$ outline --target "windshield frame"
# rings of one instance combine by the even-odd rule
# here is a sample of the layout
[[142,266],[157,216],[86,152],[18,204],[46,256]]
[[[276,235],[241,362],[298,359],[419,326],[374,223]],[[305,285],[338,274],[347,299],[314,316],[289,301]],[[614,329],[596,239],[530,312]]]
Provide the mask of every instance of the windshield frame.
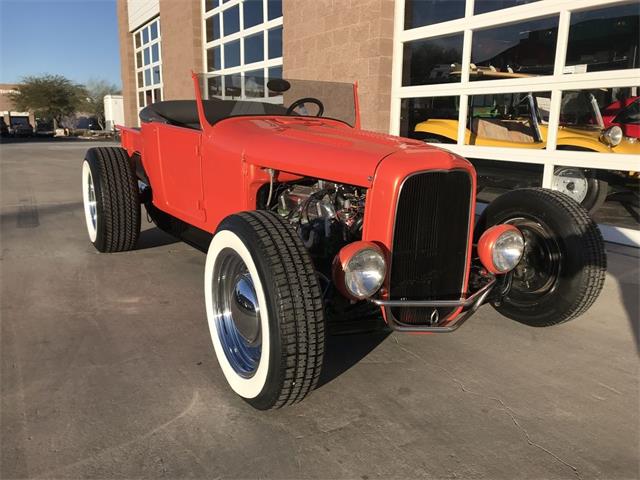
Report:
[[[349,99],[349,110],[353,109],[351,118],[341,118],[324,114],[320,116],[311,114],[307,115],[296,112],[295,114],[277,113],[266,112],[262,113],[244,112],[242,106],[246,106],[252,102],[275,106],[279,105],[286,109],[286,102],[278,100],[277,95],[269,95],[268,89],[269,82],[265,83],[264,88],[267,95],[263,97],[253,97],[227,98],[216,95],[209,97],[207,92],[203,92],[209,79],[224,76],[214,73],[198,73],[192,72],[192,79],[194,83],[195,94],[201,126],[211,128],[221,121],[232,118],[247,117],[286,117],[306,119],[322,119],[336,121],[354,129],[361,129],[360,113],[358,93],[358,83],[334,82],[315,80],[285,79],[276,79],[290,85],[284,92],[282,98],[292,86],[300,88],[300,84],[314,85],[329,89],[336,86],[343,89],[340,93],[345,99]],[[213,98],[228,102],[238,102],[239,113],[226,116],[213,120],[207,116],[204,101]],[[301,99],[292,97],[296,99],[290,105]]]

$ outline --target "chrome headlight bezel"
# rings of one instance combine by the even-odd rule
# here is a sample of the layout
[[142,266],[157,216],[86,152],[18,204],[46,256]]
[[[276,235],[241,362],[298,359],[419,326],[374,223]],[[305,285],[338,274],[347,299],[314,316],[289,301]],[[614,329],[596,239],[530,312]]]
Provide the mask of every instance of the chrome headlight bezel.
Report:
[[373,242],[357,241],[343,247],[335,258],[333,268],[334,283],[341,293],[352,300],[361,300],[370,298],[378,292],[383,285],[387,272],[387,262],[384,254],[379,246]]
[[619,126],[615,125],[606,129],[602,132],[601,137],[602,141],[611,147],[615,147],[621,143],[624,135],[622,130]]

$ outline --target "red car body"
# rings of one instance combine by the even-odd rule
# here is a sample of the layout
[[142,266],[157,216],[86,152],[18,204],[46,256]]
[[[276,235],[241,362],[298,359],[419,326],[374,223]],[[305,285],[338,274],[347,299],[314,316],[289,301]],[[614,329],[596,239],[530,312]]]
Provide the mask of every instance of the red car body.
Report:
[[[374,242],[381,246],[388,260],[392,247],[396,204],[403,181],[415,172],[464,170],[471,179],[470,213],[468,218],[466,263],[462,295],[467,295],[471,255],[475,204],[476,174],[472,164],[462,157],[415,140],[361,130],[356,111],[356,128],[328,118],[268,116],[238,116],[210,125],[205,119],[199,102],[202,130],[193,130],[161,123],[143,123],[140,129],[120,127],[123,148],[132,156],[138,154],[153,189],[152,203],[160,210],[209,233],[214,233],[222,220],[230,214],[256,209],[258,189],[270,181],[266,169],[281,171],[279,181],[291,181],[307,177],[318,178],[366,188],[367,192],[362,240]],[[462,307],[448,317],[447,323],[454,322]],[[381,294],[389,290],[389,271]],[[198,99],[200,95],[198,82],[194,81]],[[357,99],[357,85],[353,91]]]
[[[640,120],[636,119],[627,118],[632,109],[637,111],[640,105],[640,96],[636,96],[627,99],[614,102],[605,108],[602,114],[605,129],[614,126],[618,126],[622,129],[625,136],[633,138],[640,138]],[[634,114],[637,118],[637,113]]]
[[[140,110],[141,129],[120,127],[123,148],[99,147],[88,149],[82,167],[82,196],[89,239],[100,252],[120,252],[135,249],[141,229],[141,205],[157,227],[207,253],[204,269],[204,301],[214,350],[229,387],[257,409],[271,409],[298,402],[316,387],[322,370],[326,333],[332,325],[354,332],[353,321],[370,330],[383,318],[396,331],[419,333],[450,333],[458,328],[486,302],[505,316],[531,326],[546,327],[571,320],[586,311],[598,296],[604,281],[606,259],[601,233],[584,208],[562,193],[539,188],[512,190],[491,202],[475,222],[476,173],[471,163],[457,155],[416,140],[364,131],[360,127],[356,85],[275,78],[204,75],[193,77],[197,101],[181,100],[158,102]],[[314,117],[307,108],[318,108]]]

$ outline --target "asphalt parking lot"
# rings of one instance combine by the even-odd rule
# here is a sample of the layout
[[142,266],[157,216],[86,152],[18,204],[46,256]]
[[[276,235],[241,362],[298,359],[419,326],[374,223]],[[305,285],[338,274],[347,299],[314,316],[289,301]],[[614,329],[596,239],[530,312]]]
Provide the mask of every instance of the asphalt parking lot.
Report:
[[280,411],[257,412],[231,394],[217,365],[206,324],[202,287],[204,255],[145,224],[137,251],[110,255],[96,253],[86,236],[80,192],[80,165],[88,142],[48,142],[0,145],[1,235],[1,478],[353,478],[367,480],[375,478],[586,479],[629,479],[638,477],[639,413],[638,338],[639,251],[609,244],[609,270],[604,292],[587,315],[569,324],[547,329],[533,329],[502,318],[487,305],[456,334],[419,336],[381,333],[330,337],[321,386],[302,403]]

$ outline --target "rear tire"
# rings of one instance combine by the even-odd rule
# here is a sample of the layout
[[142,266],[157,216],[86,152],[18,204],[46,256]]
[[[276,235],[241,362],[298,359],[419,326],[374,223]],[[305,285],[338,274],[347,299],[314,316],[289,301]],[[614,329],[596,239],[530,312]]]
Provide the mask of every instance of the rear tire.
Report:
[[123,148],[107,147],[88,149],[82,168],[82,190],[86,224],[89,237],[95,248],[101,252],[120,252],[134,249],[139,236],[141,215],[138,186],[127,152]]
[[496,224],[509,223],[519,228],[525,237],[525,252],[518,266],[504,278],[511,285],[504,295],[492,302],[497,311],[509,318],[531,326],[541,327],[554,325],[574,319],[589,309],[599,295],[604,283],[606,267],[606,258],[603,239],[600,231],[585,209],[572,199],[559,192],[538,188],[512,190],[500,196],[485,209],[476,226],[476,238],[488,228]]
[[216,355],[226,379],[233,390],[255,408],[262,410],[281,407],[301,401],[317,384],[323,362],[325,335],[323,300],[313,264],[304,246],[294,230],[284,219],[270,212],[254,211],[228,216],[220,225],[210,244],[205,267],[205,293],[207,317]]

